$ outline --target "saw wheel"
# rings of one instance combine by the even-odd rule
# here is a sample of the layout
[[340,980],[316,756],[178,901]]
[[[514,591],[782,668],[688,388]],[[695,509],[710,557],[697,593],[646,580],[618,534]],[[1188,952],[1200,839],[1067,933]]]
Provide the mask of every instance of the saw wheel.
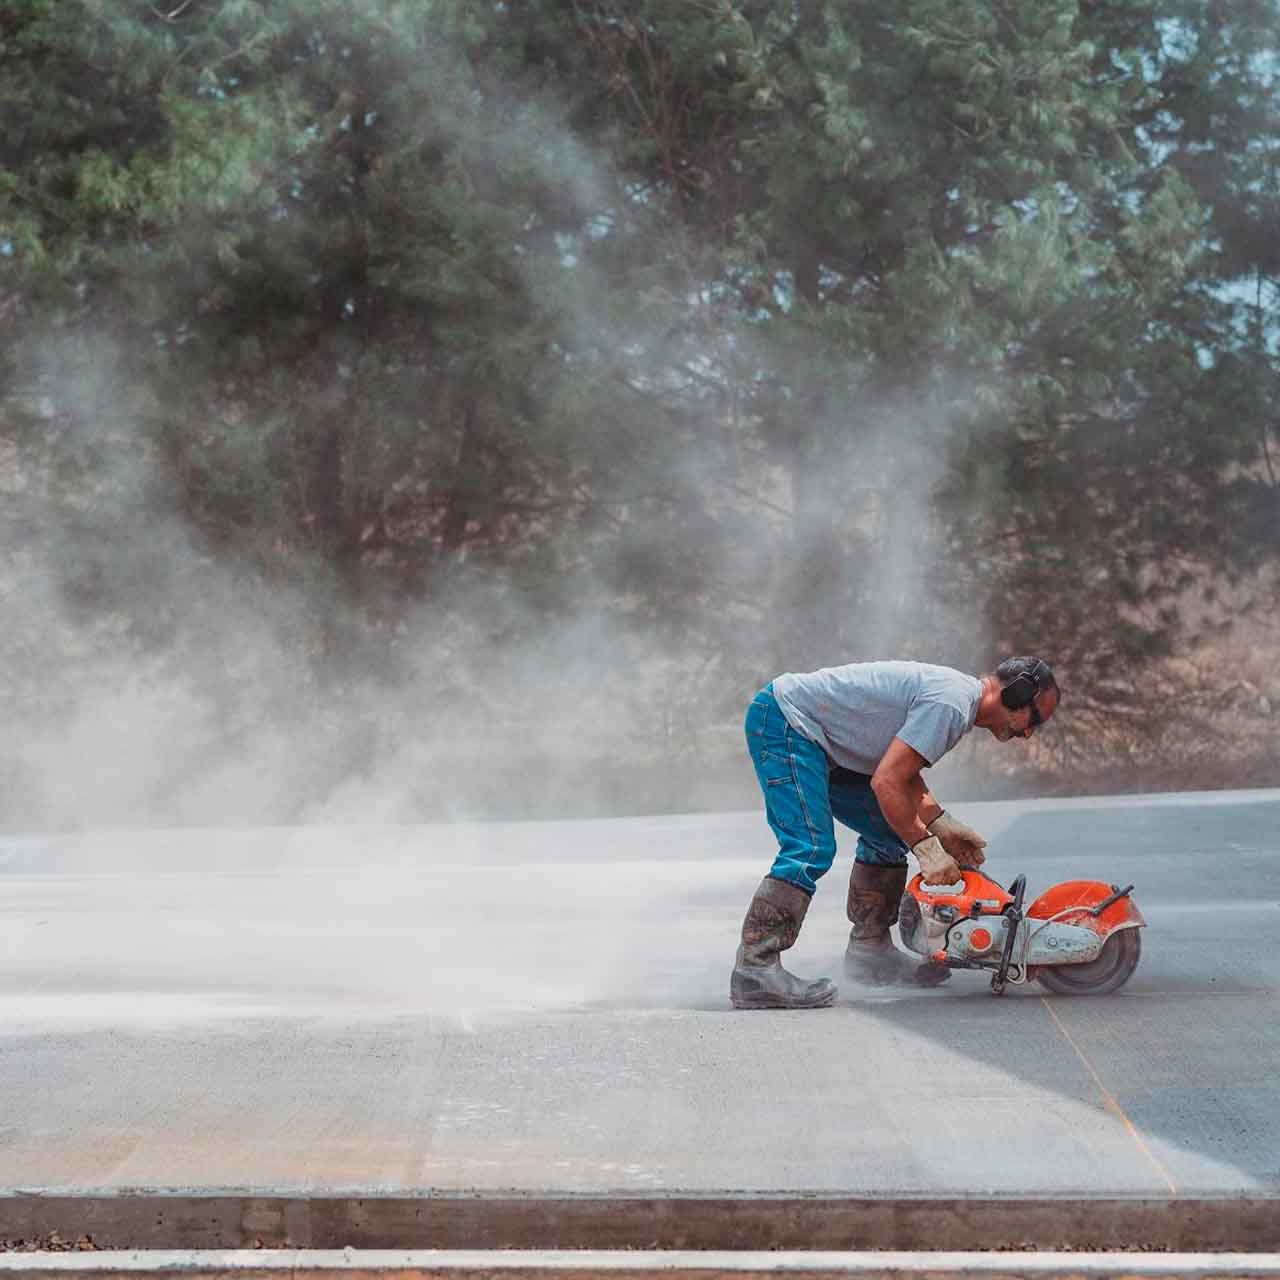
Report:
[[1090,962],[1037,967],[1033,977],[1049,991],[1063,995],[1108,994],[1117,990],[1129,979],[1137,965],[1141,951],[1140,932],[1138,928],[1125,928],[1108,937],[1098,957]]

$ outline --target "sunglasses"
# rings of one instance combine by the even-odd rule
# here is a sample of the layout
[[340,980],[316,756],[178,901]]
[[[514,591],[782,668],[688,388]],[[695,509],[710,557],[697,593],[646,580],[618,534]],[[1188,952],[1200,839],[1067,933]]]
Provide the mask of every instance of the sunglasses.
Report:
[[1029,724],[1029,728],[1038,728],[1043,722],[1043,718],[1033,700],[1028,706],[1030,715]]

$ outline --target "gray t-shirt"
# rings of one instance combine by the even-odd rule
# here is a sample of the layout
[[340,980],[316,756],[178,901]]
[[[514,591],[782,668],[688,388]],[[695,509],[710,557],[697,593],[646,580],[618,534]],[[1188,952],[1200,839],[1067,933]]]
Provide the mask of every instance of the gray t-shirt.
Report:
[[787,673],[773,680],[773,692],[784,715],[793,728],[822,747],[836,763],[861,774],[872,774],[896,736],[933,764],[973,728],[982,691],[981,680],[948,667],[896,660],[847,664],[804,674]]

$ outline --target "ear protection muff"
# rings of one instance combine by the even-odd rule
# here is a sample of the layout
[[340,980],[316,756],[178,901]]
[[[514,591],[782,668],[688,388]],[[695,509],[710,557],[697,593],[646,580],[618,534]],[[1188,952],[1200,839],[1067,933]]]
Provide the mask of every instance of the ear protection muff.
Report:
[[1020,673],[1014,677],[1001,689],[1001,703],[1008,710],[1018,710],[1031,704],[1040,691],[1042,682],[1049,673],[1048,665],[1038,658],[1029,671]]

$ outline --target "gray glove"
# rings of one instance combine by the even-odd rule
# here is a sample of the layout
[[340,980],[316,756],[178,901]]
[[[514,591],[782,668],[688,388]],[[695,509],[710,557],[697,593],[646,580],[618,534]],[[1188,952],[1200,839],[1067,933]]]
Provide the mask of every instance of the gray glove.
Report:
[[960,869],[957,863],[946,850],[938,837],[931,835],[912,847],[912,852],[917,857],[925,884],[953,884],[963,879]]
[[976,868],[985,861],[984,849],[987,842],[978,832],[957,820],[944,811],[926,829],[939,839],[945,849],[955,860],[961,868]]

